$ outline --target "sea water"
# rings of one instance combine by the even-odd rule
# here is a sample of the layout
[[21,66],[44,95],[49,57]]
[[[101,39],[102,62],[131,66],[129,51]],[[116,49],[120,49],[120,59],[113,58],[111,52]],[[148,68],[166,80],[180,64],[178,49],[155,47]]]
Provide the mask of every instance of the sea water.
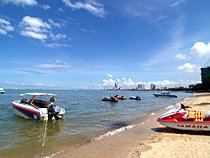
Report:
[[[0,95],[0,158],[7,158],[42,157],[62,151],[64,149],[74,147],[90,141],[96,141],[106,136],[112,135],[125,129],[130,128],[134,125],[141,122],[143,119],[149,115],[154,114],[154,111],[173,105],[180,102],[185,98],[191,97],[191,94],[182,92],[173,92],[179,98],[168,98],[154,97],[153,95],[154,91],[114,91],[92,90],[6,90],[6,93]],[[20,99],[20,94],[29,92],[42,92],[55,93],[57,96],[57,104],[66,110],[65,118],[58,120],[50,120],[46,122],[38,122],[34,120],[25,119],[15,115],[12,108],[11,103],[14,100]],[[117,102],[104,102],[100,100],[106,96],[109,97],[115,95],[122,95],[126,97],[126,100],[120,100]],[[129,97],[139,95],[143,100],[130,100]]]

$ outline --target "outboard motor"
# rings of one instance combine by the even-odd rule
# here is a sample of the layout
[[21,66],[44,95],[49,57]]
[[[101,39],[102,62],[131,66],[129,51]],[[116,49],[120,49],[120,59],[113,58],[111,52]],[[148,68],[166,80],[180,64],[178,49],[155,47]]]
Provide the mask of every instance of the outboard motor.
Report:
[[48,119],[52,119],[53,117],[54,116],[57,121],[59,119],[58,114],[59,112],[57,108],[56,109],[56,105],[52,104],[51,103],[48,107]]

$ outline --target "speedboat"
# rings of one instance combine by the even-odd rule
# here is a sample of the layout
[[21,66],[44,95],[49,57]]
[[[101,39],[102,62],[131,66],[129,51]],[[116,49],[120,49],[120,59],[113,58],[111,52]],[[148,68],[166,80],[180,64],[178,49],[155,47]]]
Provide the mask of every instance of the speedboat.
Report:
[[181,106],[177,108],[174,108],[165,113],[158,118],[157,121],[164,126],[176,129],[184,130],[203,131],[210,131],[210,111],[207,111],[188,109],[192,107],[188,106],[186,106],[182,104],[181,105]]
[[4,94],[5,92],[4,88],[0,88],[0,94]]
[[102,99],[102,101],[106,101],[115,102],[119,102],[117,101],[119,100],[114,97],[106,97]]
[[164,97],[177,98],[177,96],[175,95],[170,94],[170,92],[161,92],[163,93],[158,93],[152,94],[156,97]]
[[[56,95],[55,94],[47,93],[27,93],[19,95],[23,98],[20,100],[18,100],[12,101],[12,106],[15,113],[15,114],[24,118],[27,119],[31,118],[37,120],[37,121],[41,121],[51,119],[56,119],[63,118],[65,113],[65,109],[60,107],[54,103]],[[50,97],[50,101],[49,99]]]
[[132,96],[128,99],[135,100],[140,100],[143,99],[139,96]]

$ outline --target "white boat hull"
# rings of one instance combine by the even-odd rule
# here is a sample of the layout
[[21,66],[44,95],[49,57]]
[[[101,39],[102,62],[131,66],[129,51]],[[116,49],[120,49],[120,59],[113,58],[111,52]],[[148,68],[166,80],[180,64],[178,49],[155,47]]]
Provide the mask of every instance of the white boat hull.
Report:
[[167,127],[173,128],[176,129],[184,130],[203,131],[210,131],[210,122],[158,122],[161,124]]
[[36,108],[30,105],[24,104],[19,103],[19,101],[14,101],[13,103],[12,101],[13,110],[15,113],[17,115],[26,119],[30,119],[30,118],[34,119],[38,121],[46,120],[48,119],[47,108]]

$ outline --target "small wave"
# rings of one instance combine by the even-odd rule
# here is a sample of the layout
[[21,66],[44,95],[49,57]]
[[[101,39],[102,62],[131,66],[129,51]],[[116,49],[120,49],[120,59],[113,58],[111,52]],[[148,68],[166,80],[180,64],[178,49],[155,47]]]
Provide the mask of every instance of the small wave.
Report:
[[175,107],[172,105],[170,106],[165,107],[165,109],[169,109]]
[[114,135],[114,134],[119,133],[127,129],[130,129],[136,126],[134,125],[130,125],[125,127],[124,127],[110,131],[96,138],[92,139],[94,141],[95,140],[99,140],[106,137]]
[[149,115],[153,116],[155,115],[155,114],[154,112]]
[[50,155],[42,157],[40,158],[51,158],[56,155],[61,153],[65,150],[60,150],[62,151],[59,151]]
[[184,101],[190,100],[192,98],[187,97],[189,98],[185,98]]

